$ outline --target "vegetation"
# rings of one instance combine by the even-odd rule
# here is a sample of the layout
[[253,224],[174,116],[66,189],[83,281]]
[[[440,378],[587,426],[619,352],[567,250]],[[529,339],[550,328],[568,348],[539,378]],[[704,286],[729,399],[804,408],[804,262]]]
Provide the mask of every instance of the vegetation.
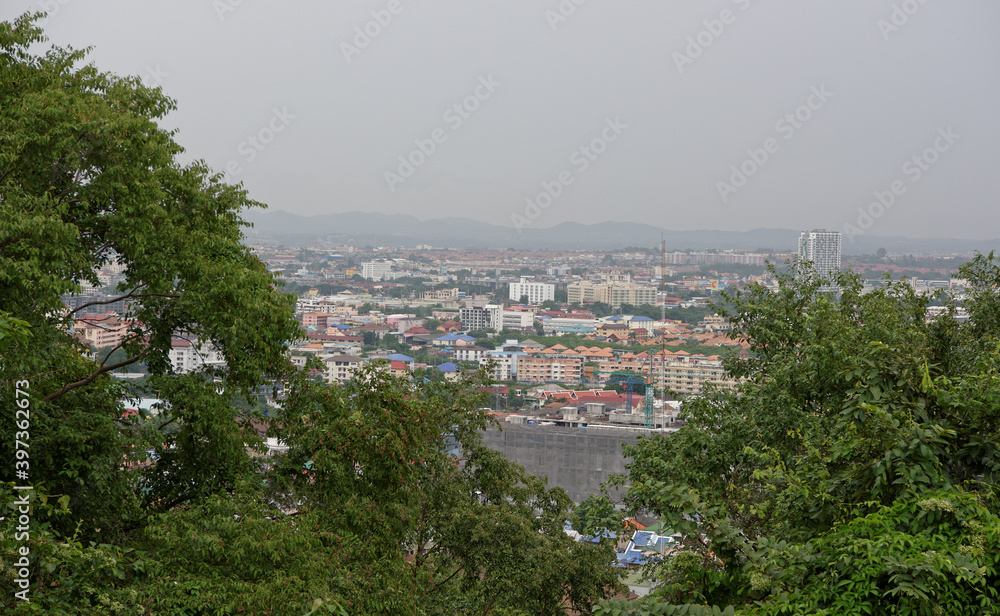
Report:
[[[227,185],[201,162],[180,165],[181,149],[158,123],[175,105],[159,90],[82,65],[86,52],[55,49],[40,57],[31,52],[43,40],[36,15],[0,24],[0,291],[0,449],[7,463],[0,471],[0,613],[11,614],[81,615],[302,614],[557,614],[567,605],[586,613],[594,602],[619,589],[609,545],[573,544],[561,529],[573,511],[568,496],[482,446],[478,434],[492,419],[479,411],[483,375],[458,383],[390,378],[382,365],[367,369],[348,386],[332,387],[291,366],[285,346],[303,335],[293,316],[294,300],[242,243],[240,211],[257,205],[240,187]],[[124,266],[124,281],[115,292],[132,300],[126,340],[92,361],[72,334],[60,296],[97,281],[98,270],[115,259]],[[169,355],[174,335],[209,341],[224,355],[225,366],[189,374],[176,374]],[[110,371],[145,364],[143,391],[111,378]],[[143,392],[163,400],[154,413],[128,413],[128,400]],[[281,410],[258,404],[261,389],[283,392]],[[31,485],[30,522],[13,502],[24,493],[14,486]],[[287,445],[288,453],[264,458],[264,434]]]
[[651,597],[637,604],[606,603],[596,614],[740,613],[745,614],[1000,614],[1000,504],[996,495],[1000,457],[1000,316],[998,297],[1000,262],[991,254],[962,267],[962,275],[975,287],[966,306],[973,320],[963,325],[946,315],[930,323],[925,320],[926,299],[914,294],[908,284],[888,281],[883,288],[863,295],[861,281],[851,274],[838,275],[839,299],[820,291],[822,282],[808,271],[779,276],[779,293],[754,287],[729,297],[727,314],[737,331],[751,342],[750,357],[728,359],[730,373],[748,378],[737,396],[714,390],[687,405],[688,424],[667,438],[645,438],[629,449],[631,486],[626,497],[631,508],[647,508],[685,536],[680,552],[655,566],[661,585]]

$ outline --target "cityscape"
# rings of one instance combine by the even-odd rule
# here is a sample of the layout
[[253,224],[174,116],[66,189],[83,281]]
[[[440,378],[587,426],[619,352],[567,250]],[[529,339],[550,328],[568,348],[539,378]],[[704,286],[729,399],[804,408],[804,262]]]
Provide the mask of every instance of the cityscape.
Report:
[[747,0],[623,4],[554,0],[452,5],[391,0],[298,3],[12,0],[0,9],[0,451],[0,612],[14,616],[333,616],[1000,615],[1000,188],[992,181],[999,133],[997,3],[906,0],[769,5]]

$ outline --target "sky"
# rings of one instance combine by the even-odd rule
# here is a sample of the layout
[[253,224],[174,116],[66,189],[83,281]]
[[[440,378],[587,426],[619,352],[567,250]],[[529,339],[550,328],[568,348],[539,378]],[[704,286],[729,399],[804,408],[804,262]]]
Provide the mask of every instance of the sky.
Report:
[[564,222],[639,221],[674,230],[831,229],[851,234],[986,239],[1000,237],[1000,104],[1000,4],[994,0],[834,0],[778,3],[761,0],[359,0],[282,2],[253,0],[3,0],[0,19],[10,20],[27,11],[48,10],[44,28],[53,45],[93,48],[89,59],[105,72],[138,75],[176,100],[179,108],[161,122],[186,150],[185,161],[202,159],[272,208],[305,215],[355,211],[406,214],[421,218],[464,217],[517,228],[545,228]]

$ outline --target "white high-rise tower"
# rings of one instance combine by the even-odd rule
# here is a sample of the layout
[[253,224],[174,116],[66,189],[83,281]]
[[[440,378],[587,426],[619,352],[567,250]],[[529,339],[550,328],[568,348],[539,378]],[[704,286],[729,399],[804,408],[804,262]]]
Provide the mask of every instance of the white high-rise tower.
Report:
[[799,240],[798,253],[801,261],[811,261],[817,274],[826,277],[840,271],[841,264],[842,237],[840,232],[815,229],[811,231],[801,233]]

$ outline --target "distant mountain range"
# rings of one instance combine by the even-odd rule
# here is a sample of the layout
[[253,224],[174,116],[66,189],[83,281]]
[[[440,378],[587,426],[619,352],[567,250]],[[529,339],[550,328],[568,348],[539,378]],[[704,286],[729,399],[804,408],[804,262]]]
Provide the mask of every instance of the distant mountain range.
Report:
[[[326,244],[331,246],[351,243],[358,245],[414,247],[421,244],[444,248],[505,248],[547,250],[613,250],[628,247],[658,248],[662,233],[669,250],[737,249],[790,252],[795,251],[800,230],[760,228],[743,232],[705,230],[675,231],[641,223],[619,222],[588,224],[568,222],[547,228],[526,228],[519,232],[512,228],[464,218],[445,218],[420,220],[412,216],[357,212],[304,216],[282,211],[252,210],[243,215],[254,227],[245,231],[250,238],[269,239],[288,245]],[[1000,250],[1000,239],[982,240],[943,238],[916,238],[863,235],[852,238],[844,237],[843,254],[873,254],[881,247],[891,253],[914,254],[967,254],[976,251]]]

